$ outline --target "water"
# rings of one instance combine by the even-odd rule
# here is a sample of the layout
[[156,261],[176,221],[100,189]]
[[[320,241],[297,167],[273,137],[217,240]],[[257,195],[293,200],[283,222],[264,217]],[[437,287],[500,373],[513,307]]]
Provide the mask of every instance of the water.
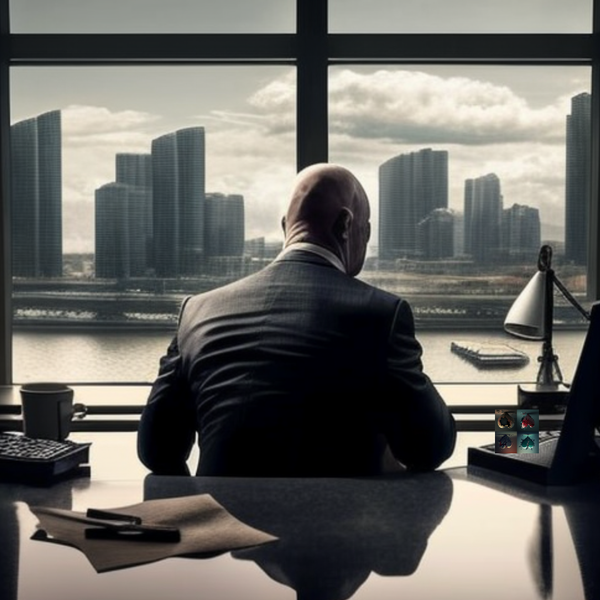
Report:
[[[16,331],[13,340],[13,378],[16,383],[46,380],[73,383],[151,383],[156,376],[160,358],[164,353],[172,335],[168,332],[144,331],[82,331]],[[417,335],[424,348],[423,360],[426,371],[435,383],[489,383],[534,382],[538,368],[537,358],[541,349],[541,343],[515,339],[500,331],[422,331]],[[529,364],[519,369],[479,369],[452,352],[450,348],[452,340],[463,340],[475,343],[506,344],[529,355]],[[571,380],[581,349],[584,337],[584,331],[558,331],[554,337],[554,346],[565,381]]]

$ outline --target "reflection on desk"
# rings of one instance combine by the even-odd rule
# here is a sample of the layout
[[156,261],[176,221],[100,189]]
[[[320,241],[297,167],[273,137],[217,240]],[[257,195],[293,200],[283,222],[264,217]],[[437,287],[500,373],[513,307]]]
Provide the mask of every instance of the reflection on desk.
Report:
[[[320,598],[334,599],[427,598],[528,599],[551,597],[555,600],[595,600],[598,596],[598,578],[593,567],[599,551],[597,538],[592,534],[600,523],[600,489],[597,484],[565,490],[563,496],[550,500],[544,495],[525,495],[504,482],[501,489],[474,477],[463,468],[428,474],[379,479],[268,479],[147,477],[143,483],[75,480],[44,489],[0,483],[0,536],[3,541],[0,565],[0,597],[4,600],[114,600],[136,598],[163,600],[171,596],[181,600]],[[37,523],[28,507],[38,504],[84,511],[87,507],[112,508],[155,498],[166,498],[207,492],[242,521],[280,537],[278,542],[206,559],[171,558],[152,564],[97,575],[83,554],[76,549],[30,540]],[[549,531],[547,506],[552,506]]]
[[542,598],[553,598],[554,576],[555,571],[564,567],[559,562],[558,553],[554,553],[554,518],[558,512],[562,512],[570,532],[579,567],[585,600],[595,600],[600,598],[600,572],[598,561],[600,554],[600,482],[594,473],[589,479],[577,486],[541,486],[521,478],[507,477],[489,470],[469,466],[468,471],[469,480],[483,485],[513,497],[517,497],[538,504],[539,508],[537,523],[538,532],[532,541],[529,557],[532,573],[537,582]]
[[[444,472],[387,480],[282,479],[272,483],[265,490],[264,481],[247,479],[242,490],[223,479],[212,478],[208,484],[211,495],[237,518],[252,526],[277,536],[279,541],[265,546],[233,552],[235,558],[252,561],[273,579],[295,590],[298,598],[341,600],[351,597],[373,572],[383,576],[408,576],[416,571],[426,549],[429,538],[449,510],[452,498],[452,481]],[[150,476],[146,479],[145,498],[165,497],[164,479]],[[189,480],[177,492],[197,493],[199,480]]]

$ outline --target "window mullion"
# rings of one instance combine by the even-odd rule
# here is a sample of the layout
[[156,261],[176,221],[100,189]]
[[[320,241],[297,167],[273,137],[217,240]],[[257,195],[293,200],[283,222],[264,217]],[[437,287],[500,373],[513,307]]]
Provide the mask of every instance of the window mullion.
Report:
[[245,62],[252,61],[287,62],[292,61],[295,55],[295,36],[291,34],[12,34],[10,40],[11,61],[16,64],[67,64],[71,63],[112,64],[144,63],[161,64],[211,62]]
[[451,63],[466,61],[503,63],[515,63],[563,61],[589,61],[594,52],[594,34],[336,34],[329,36],[329,51],[331,60],[367,60],[374,61],[385,60],[442,62]]
[[598,1],[594,2],[593,17],[594,54],[592,64],[591,103],[591,177],[590,220],[588,250],[587,285],[587,296],[590,301],[600,300],[600,169],[600,56],[598,56],[598,36],[600,36],[600,7]]
[[9,105],[9,63],[7,51],[9,27],[8,8],[8,0],[0,0],[0,91],[0,153],[0,385],[8,385],[12,383],[12,300],[11,255],[10,223],[9,182],[9,132],[10,128]]
[[316,162],[328,162],[328,93],[327,82],[328,78],[327,35],[327,2],[320,0],[298,0],[297,11],[297,46],[298,50],[297,61],[297,166],[298,170]]

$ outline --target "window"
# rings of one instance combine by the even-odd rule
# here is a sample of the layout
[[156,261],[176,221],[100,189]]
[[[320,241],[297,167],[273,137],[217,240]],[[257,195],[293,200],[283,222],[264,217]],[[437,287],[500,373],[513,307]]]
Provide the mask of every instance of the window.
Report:
[[37,0],[10,0],[11,32],[18,33],[239,33],[291,33],[294,29],[294,16],[295,8],[293,0],[248,0],[241,2],[234,0],[221,0],[217,3],[210,0],[104,0],[100,2],[93,0],[54,0],[50,3]]
[[[42,0],[0,1],[0,30],[9,36],[0,65],[1,167],[12,183],[2,188],[4,244],[10,238],[12,278],[4,261],[1,341],[5,354],[3,382],[50,378],[76,382],[150,381],[173,329],[182,297],[245,275],[271,261],[281,244],[279,222],[295,170],[326,159],[346,165],[364,182],[371,201],[373,233],[366,266],[359,277],[407,297],[413,306],[429,372],[435,381],[534,380],[535,360],[523,371],[483,373],[470,367],[443,369],[451,342],[459,335],[486,341],[501,337],[501,317],[534,269],[540,243],[552,243],[558,275],[581,300],[597,298],[598,190],[591,165],[597,164],[596,47],[591,1],[520,3],[455,2],[452,14],[442,15],[447,2],[408,3],[379,0],[369,3],[314,0],[236,2],[202,2],[154,3],[155,11],[140,11],[140,1],[55,3],[49,16]],[[580,331],[564,331],[560,362],[567,376],[579,353]],[[559,304],[559,318],[576,328],[579,314]],[[537,348],[502,339],[535,357]]]
[[592,23],[592,0],[572,0],[567,4],[561,0],[504,0],[500,2],[493,0],[464,0],[449,2],[445,0],[421,0],[417,2],[410,0],[373,0],[366,2],[359,0],[329,0],[330,12],[330,31],[337,33],[541,33],[590,33]]
[[[501,338],[502,322],[511,304],[533,274],[541,244],[548,243],[554,248],[554,265],[563,280],[580,301],[585,302],[587,253],[584,234],[587,229],[587,212],[578,200],[590,192],[590,67],[477,65],[340,65],[329,69],[329,144],[331,161],[348,165],[363,181],[372,204],[372,245],[361,278],[410,300],[428,356],[438,356],[439,362],[430,368],[443,380],[455,379],[458,363],[442,360],[454,340],[468,341],[474,349],[482,342],[500,341],[522,351],[531,352],[531,344]],[[575,326],[583,322],[578,312],[557,297],[556,319]],[[506,378],[506,373],[477,370],[458,362],[459,367],[472,370],[472,379]],[[568,363],[577,359],[577,333],[560,333],[573,352]],[[522,368],[512,374],[522,378]],[[538,368],[534,360],[527,370]]]
[[[186,294],[220,285],[261,268],[281,247],[280,219],[295,170],[295,72],[288,66],[228,66],[166,67],[16,67],[11,70],[12,146],[13,278],[14,380],[58,378],[76,381],[129,381],[133,372],[140,381],[150,381],[156,368],[155,354],[145,351],[150,345],[164,348],[175,324],[179,303]],[[53,204],[53,222],[40,213]],[[130,340],[145,340],[140,347],[125,347]],[[72,361],[74,353],[89,360]],[[112,348],[122,348],[121,360]]]

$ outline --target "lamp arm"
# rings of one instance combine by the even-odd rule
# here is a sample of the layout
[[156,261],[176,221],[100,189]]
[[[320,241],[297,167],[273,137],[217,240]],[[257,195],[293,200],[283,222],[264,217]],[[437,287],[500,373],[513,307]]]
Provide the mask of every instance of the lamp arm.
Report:
[[590,321],[590,314],[585,310],[568,290],[555,274],[553,274],[553,280],[555,284],[567,300],[581,313],[586,320]]
[[542,385],[553,385],[563,382],[563,377],[558,362],[558,357],[554,352],[551,340],[546,340],[543,344],[542,354],[538,357],[538,361],[540,364],[536,380],[537,384]]

